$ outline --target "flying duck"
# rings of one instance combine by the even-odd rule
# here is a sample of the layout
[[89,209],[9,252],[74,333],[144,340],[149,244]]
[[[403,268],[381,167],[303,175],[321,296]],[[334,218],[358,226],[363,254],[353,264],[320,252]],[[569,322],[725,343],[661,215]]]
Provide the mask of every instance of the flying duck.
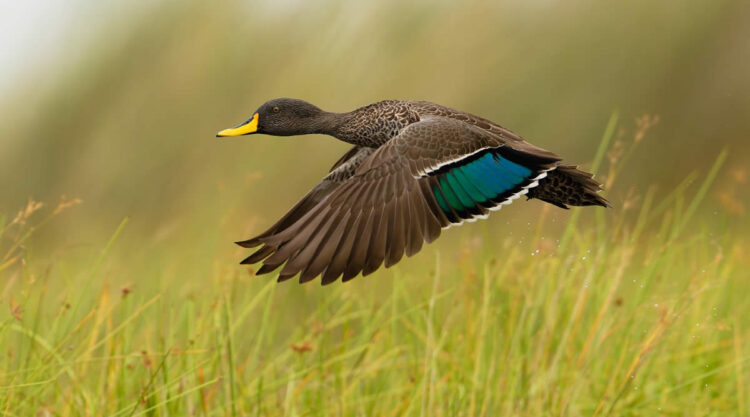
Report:
[[245,248],[261,247],[240,263],[247,264],[263,263],[256,274],[270,273],[283,265],[278,277],[279,283],[299,275],[301,284],[322,275],[322,285],[373,273],[382,265],[390,267],[406,256],[417,253],[424,243],[434,241],[445,228],[481,218],[524,195],[561,207],[598,205],[608,207],[608,202],[598,194],[601,188],[592,175],[562,163],[560,157],[525,141],[518,135],[489,120],[430,102],[385,100],[344,113],[327,112],[303,100],[280,98],[265,102],[246,122],[218,133],[218,137],[264,134],[279,136],[326,134],[353,145],[332,167],[327,175],[279,220],[262,234],[236,243]]

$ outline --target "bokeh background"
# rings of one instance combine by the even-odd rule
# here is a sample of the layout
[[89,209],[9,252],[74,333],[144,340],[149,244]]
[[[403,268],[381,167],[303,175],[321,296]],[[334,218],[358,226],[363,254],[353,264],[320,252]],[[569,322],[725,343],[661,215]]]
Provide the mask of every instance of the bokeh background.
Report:
[[[750,128],[750,4],[741,1],[649,2],[528,1],[524,2],[385,1],[353,2],[327,1],[222,2],[172,1],[146,2],[51,2],[47,5],[20,7],[6,18],[4,60],[0,121],[0,206],[7,214],[21,208],[29,197],[52,205],[63,195],[83,202],[45,230],[56,239],[38,238],[40,255],[67,247],[82,247],[105,240],[126,216],[131,219],[121,240],[127,249],[118,254],[133,266],[166,256],[190,258],[190,271],[209,266],[218,253],[240,254],[229,242],[246,237],[268,225],[321,177],[347,146],[325,137],[276,138],[257,136],[227,140],[215,139],[214,132],[242,121],[262,102],[275,97],[299,97],[332,111],[344,111],[385,98],[429,100],[484,116],[500,123],[537,144],[585,166],[592,158],[609,116],[617,110],[623,137],[637,129],[635,118],[646,113],[660,120],[607,195],[617,207],[654,184],[666,192],[693,171],[705,172],[724,147],[732,152],[713,194],[740,224],[749,193],[744,192]],[[528,204],[500,216],[515,220],[492,219],[487,227],[498,233],[537,215],[541,204]]]
[[[631,410],[634,416],[662,410],[681,416],[687,403],[723,414],[746,411],[748,340],[747,262],[750,138],[750,2],[737,0],[665,1],[334,1],[52,0],[25,3],[0,0],[0,339],[3,345],[0,408],[21,415],[102,415],[159,409],[157,415],[218,414],[244,410],[250,415],[292,415],[313,405],[320,415],[330,415],[324,405],[345,400],[341,415],[439,414],[446,403],[487,407],[488,414],[513,415],[530,406],[535,415],[592,415]],[[391,269],[341,285],[268,285],[272,277],[254,277],[252,268],[236,265],[248,252],[231,243],[264,230],[319,180],[349,146],[324,136],[215,138],[215,132],[243,121],[264,101],[278,97],[299,97],[330,111],[346,111],[383,99],[429,100],[492,119],[531,141],[597,173],[614,208],[558,209],[537,201],[519,201],[483,221],[445,231],[441,239]],[[615,129],[600,167],[593,163],[607,126]],[[704,197],[701,185],[724,150],[727,156]]]

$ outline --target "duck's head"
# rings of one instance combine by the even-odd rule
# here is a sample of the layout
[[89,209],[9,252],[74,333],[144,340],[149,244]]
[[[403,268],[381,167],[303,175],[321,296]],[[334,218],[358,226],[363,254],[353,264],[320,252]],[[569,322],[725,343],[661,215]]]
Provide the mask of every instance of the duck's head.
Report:
[[318,131],[322,117],[326,113],[317,107],[303,100],[286,98],[278,98],[267,102],[260,106],[254,114],[248,120],[233,128],[226,129],[217,133],[217,137],[231,137],[259,133],[280,136],[286,136],[313,133]]

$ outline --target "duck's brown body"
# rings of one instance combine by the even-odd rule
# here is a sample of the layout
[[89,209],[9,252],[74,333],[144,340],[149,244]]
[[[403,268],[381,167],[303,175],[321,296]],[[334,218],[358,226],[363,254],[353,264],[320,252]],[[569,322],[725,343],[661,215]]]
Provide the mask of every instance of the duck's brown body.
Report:
[[600,188],[591,175],[561,163],[556,155],[530,144],[514,133],[488,120],[432,103],[388,100],[375,103],[347,113],[327,113],[301,100],[277,99],[264,104],[245,125],[222,132],[221,136],[252,133],[283,135],[314,133],[328,134],[355,146],[336,162],[328,175],[280,220],[259,236],[237,243],[245,247],[262,247],[242,262],[248,264],[263,262],[258,274],[270,272],[284,264],[279,276],[280,282],[301,273],[300,282],[306,282],[322,274],[322,283],[327,284],[342,276],[344,280],[373,272],[383,264],[387,267],[420,250],[423,242],[430,242],[439,236],[441,229],[487,215],[489,210],[497,209],[522,195],[543,200],[561,207],[593,205],[607,206],[607,201],[597,194]]

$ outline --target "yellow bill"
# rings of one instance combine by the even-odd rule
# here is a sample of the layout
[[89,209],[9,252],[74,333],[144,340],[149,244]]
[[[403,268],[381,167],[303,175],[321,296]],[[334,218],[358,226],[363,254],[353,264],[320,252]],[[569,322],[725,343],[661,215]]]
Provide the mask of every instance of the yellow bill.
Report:
[[259,116],[256,112],[249,120],[233,128],[226,129],[221,131],[217,133],[216,137],[231,137],[245,135],[249,134],[256,133],[258,129],[258,122]]

